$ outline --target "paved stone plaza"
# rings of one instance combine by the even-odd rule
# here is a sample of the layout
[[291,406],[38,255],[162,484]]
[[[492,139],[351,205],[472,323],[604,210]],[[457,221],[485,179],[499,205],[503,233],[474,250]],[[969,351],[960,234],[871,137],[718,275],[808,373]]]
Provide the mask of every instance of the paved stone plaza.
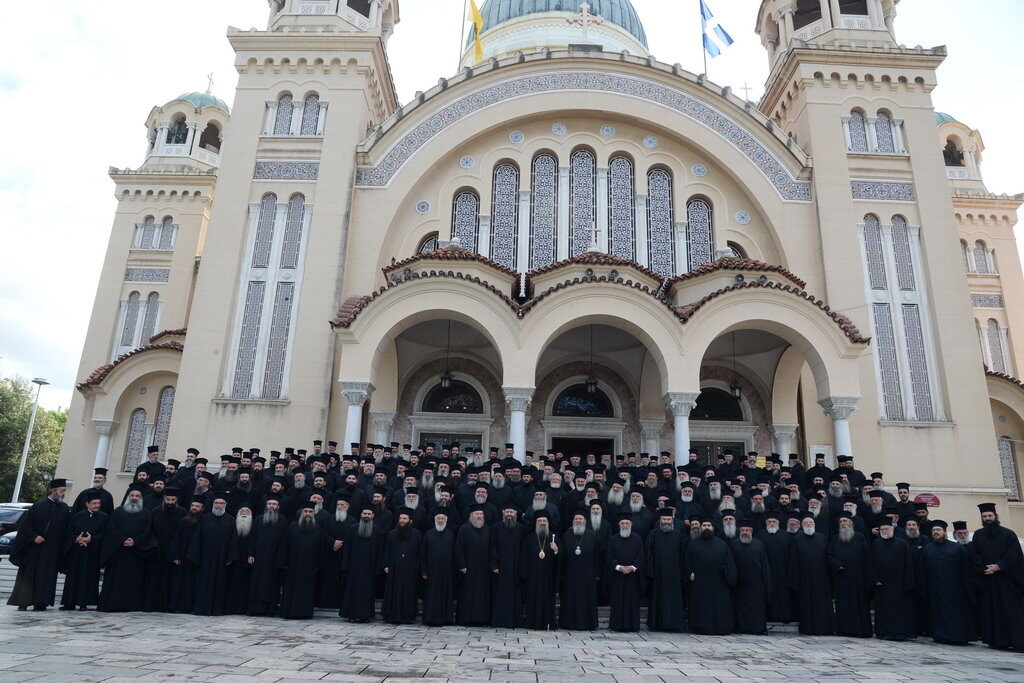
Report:
[[179,615],[67,613],[51,610],[41,615],[5,607],[0,609],[0,681],[109,681],[133,679],[211,681],[345,680],[350,681],[450,680],[467,681],[554,681],[580,677],[595,682],[651,681],[824,680],[1024,681],[1024,655],[994,651],[977,645],[960,648],[934,645],[929,641],[902,644],[842,638],[808,638],[789,633],[767,636],[700,637],[684,634],[539,631],[395,626],[379,623],[354,625],[337,618],[321,617],[309,622],[239,617],[203,618]]

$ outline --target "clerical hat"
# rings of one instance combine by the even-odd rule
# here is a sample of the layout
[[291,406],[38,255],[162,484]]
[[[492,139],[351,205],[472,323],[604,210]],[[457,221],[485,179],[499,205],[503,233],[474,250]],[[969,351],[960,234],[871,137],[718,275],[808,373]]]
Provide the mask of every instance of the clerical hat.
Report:
[[948,526],[947,522],[943,520],[931,520],[929,526],[932,528],[937,527],[941,527],[943,530],[947,530]]
[[964,530],[968,530],[967,522],[962,520],[958,520],[953,522],[954,531]]
[[978,504],[978,508],[981,513],[989,512],[996,513],[996,503],[981,503],[983,504]]

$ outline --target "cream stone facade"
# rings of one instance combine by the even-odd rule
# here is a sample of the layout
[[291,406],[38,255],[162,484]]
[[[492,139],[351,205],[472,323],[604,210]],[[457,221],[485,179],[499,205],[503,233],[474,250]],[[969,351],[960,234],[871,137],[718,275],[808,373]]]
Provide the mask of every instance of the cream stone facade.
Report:
[[942,518],[974,519],[974,503],[995,499],[1012,524],[1024,523],[1018,484],[1024,436],[1024,387],[1016,379],[1024,351],[1019,304],[1024,284],[1013,232],[1020,198],[992,196],[981,183],[981,134],[933,110],[930,95],[946,50],[902,47],[895,38],[893,0],[764,0],[754,23],[772,65],[764,99],[755,105],[698,76],[648,57],[642,26],[628,0],[594,2],[589,44],[573,43],[568,12],[534,0],[513,13],[484,2],[483,62],[468,43],[462,71],[399,104],[387,60],[387,41],[399,19],[398,0],[274,0],[267,30],[228,30],[240,78],[232,108],[208,94],[191,93],[151,112],[146,160],[138,171],[110,169],[119,200],[57,473],[82,484],[96,465],[121,473],[113,488],[124,488],[147,445],[157,443],[170,458],[194,446],[213,458],[234,446],[303,447],[316,438],[365,443],[457,440],[486,448],[510,440],[521,458],[527,450],[670,451],[682,458],[691,444],[707,459],[724,450],[855,456],[857,467],[940,497]]

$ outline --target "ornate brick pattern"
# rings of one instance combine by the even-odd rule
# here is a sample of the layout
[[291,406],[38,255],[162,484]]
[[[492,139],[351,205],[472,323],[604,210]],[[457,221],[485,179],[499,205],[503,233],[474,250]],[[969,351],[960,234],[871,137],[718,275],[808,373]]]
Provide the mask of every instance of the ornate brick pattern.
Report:
[[277,181],[318,181],[319,167],[319,162],[313,161],[277,161],[264,160],[256,162],[254,173],[254,180]]
[[124,282],[166,283],[169,281],[170,268],[126,268],[124,278]]
[[916,202],[916,195],[912,183],[890,181],[873,181],[853,180],[850,184],[853,199],[863,200]]

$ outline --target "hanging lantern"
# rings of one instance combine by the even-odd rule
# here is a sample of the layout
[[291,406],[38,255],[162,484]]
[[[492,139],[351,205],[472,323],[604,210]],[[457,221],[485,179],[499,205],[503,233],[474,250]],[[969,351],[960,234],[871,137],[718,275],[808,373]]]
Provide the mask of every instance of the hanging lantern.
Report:
[[446,351],[446,369],[441,375],[440,380],[440,384],[443,389],[450,389],[453,377],[450,368],[450,353],[451,331],[452,320],[448,320],[448,327]]

